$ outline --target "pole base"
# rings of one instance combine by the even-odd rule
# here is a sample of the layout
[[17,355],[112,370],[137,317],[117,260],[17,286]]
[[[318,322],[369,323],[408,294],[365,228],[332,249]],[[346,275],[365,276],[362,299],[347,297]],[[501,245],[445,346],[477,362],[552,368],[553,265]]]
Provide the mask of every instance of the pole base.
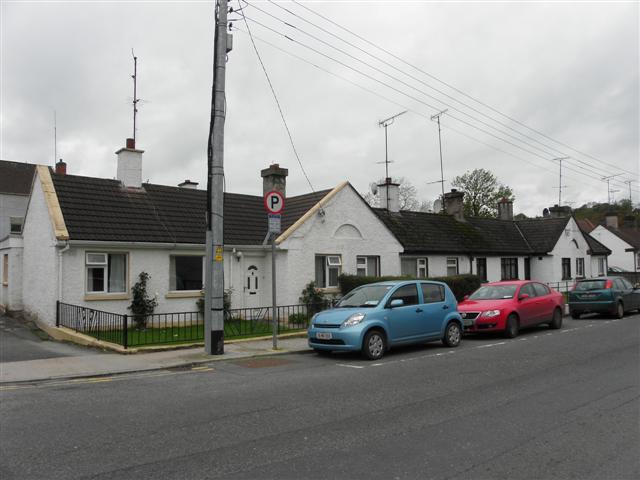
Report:
[[213,330],[209,333],[211,334],[210,340],[211,338],[211,355],[224,355],[224,330]]

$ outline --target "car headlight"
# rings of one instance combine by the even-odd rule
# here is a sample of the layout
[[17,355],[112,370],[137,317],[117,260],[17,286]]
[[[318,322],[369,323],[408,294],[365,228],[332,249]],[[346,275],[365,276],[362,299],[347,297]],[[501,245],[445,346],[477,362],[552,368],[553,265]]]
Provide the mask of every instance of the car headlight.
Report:
[[481,315],[485,318],[493,318],[499,316],[501,312],[500,310],[488,310],[490,311],[486,311]]
[[353,314],[343,322],[341,326],[344,327],[349,327],[354,326],[362,322],[365,317],[366,314],[362,313],[356,313],[354,314]]

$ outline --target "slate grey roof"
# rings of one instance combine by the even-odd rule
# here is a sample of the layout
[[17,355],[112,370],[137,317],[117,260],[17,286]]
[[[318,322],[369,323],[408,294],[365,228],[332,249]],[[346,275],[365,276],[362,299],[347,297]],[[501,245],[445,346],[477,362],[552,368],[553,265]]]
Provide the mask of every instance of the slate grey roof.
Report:
[[[60,205],[71,240],[204,244],[206,225],[206,191],[150,184],[143,184],[143,189],[126,189],[116,180],[70,175],[59,175],[52,172],[52,177]],[[225,216],[224,243],[228,245],[261,245],[267,233],[267,217],[261,196],[225,193],[224,212]],[[283,232],[331,190],[324,190],[319,192],[287,198],[282,224]]]
[[560,218],[554,218],[532,219],[520,220],[515,222],[522,233],[527,240],[531,248],[533,254],[544,254],[552,251],[565,228],[571,217],[562,217]]
[[31,190],[36,165],[32,164],[0,160],[0,194],[29,195]]
[[615,235],[636,249],[640,249],[640,230],[631,228],[615,228],[607,226],[603,226],[608,230]]

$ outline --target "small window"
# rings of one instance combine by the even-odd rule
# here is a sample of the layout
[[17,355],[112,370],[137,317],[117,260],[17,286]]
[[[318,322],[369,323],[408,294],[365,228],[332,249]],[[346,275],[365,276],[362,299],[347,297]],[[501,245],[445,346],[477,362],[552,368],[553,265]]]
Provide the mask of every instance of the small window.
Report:
[[123,253],[86,253],[86,293],[122,293],[126,292],[127,284],[127,254]]
[[584,277],[584,258],[576,258],[576,277]]
[[451,276],[456,275],[459,273],[458,266],[458,258],[456,257],[448,257],[447,260],[447,276]]
[[338,287],[338,278],[341,273],[341,269],[342,263],[340,255],[315,255],[315,283],[318,288],[333,288]]
[[434,284],[425,283],[421,283],[421,287],[423,296],[423,303],[432,303],[441,302],[445,300],[444,287],[440,285]]
[[373,276],[375,277],[380,276],[380,271],[379,266],[380,260],[378,256],[356,256],[356,272],[358,276]]
[[538,283],[534,283],[533,285],[536,292],[537,296],[544,296],[549,294],[550,292],[549,288],[545,285]]
[[7,284],[8,286],[9,272],[9,257],[8,253],[3,255],[2,270],[2,284],[6,286]]
[[605,272],[605,258],[601,257],[600,256],[597,260],[598,277],[599,276],[604,276]]
[[201,290],[203,288],[204,268],[204,257],[199,255],[182,255],[178,256],[171,256],[170,261],[170,290],[175,291]]
[[572,278],[571,273],[571,259],[569,258],[562,258],[562,280],[568,280]]
[[483,282],[487,282],[487,259],[485,258],[477,258],[476,261],[476,265],[477,275],[480,279]]
[[428,276],[428,259],[426,258],[418,258],[417,261],[417,277],[420,278],[427,278]]
[[18,234],[22,233],[23,224],[24,218],[22,217],[10,217],[10,233]]
[[517,257],[511,257],[507,258],[501,258],[501,280],[515,280],[519,278],[518,273],[518,261]]
[[404,306],[418,304],[418,295],[417,288],[415,284],[408,284],[410,285],[405,285],[399,288],[393,293],[389,299],[389,305],[392,300],[399,299],[403,300]]
[[640,270],[640,253],[637,253],[636,256],[636,269],[639,270]]

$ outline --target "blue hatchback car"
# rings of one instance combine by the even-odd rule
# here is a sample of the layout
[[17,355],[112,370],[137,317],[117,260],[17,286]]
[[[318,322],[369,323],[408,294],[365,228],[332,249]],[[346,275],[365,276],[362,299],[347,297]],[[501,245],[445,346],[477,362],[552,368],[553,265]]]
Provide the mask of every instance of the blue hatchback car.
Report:
[[311,348],[320,353],[334,351],[361,351],[366,358],[373,360],[381,358],[387,350],[393,346],[440,340],[448,347],[458,347],[462,337],[463,324],[457,309],[457,302],[449,287],[445,283],[432,281],[393,281],[364,285],[353,290],[343,297],[335,308],[318,313],[313,317],[308,332],[308,343]]

